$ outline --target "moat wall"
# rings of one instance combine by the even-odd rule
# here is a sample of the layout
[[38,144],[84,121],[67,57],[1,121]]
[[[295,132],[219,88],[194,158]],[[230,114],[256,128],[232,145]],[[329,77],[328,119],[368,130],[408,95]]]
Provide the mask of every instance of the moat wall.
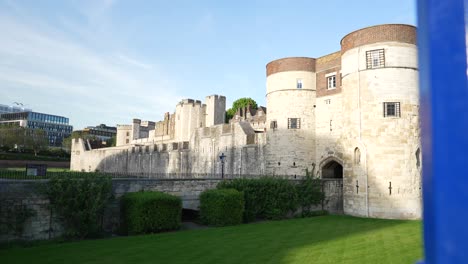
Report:
[[[5,212],[15,207],[22,206],[33,211],[34,215],[28,218],[24,224],[22,234],[16,234],[11,230],[7,230],[1,229],[0,238],[0,242],[4,242],[14,240],[46,240],[60,237],[63,231],[59,216],[50,209],[49,200],[41,194],[41,186],[47,183],[47,180],[0,180],[0,224],[4,224],[7,221]],[[213,189],[223,179],[112,179],[112,186],[113,198],[109,203],[106,208],[104,216],[101,222],[104,231],[110,233],[117,233],[120,222],[120,211],[119,200],[121,196],[128,192],[149,191],[159,191],[172,194],[182,198],[184,209],[198,210],[199,206],[199,195],[204,191],[208,189]],[[338,214],[343,213],[342,202],[342,185],[341,180],[328,180],[323,182],[323,190],[326,195],[323,208],[331,213]],[[319,205],[316,209],[322,209]],[[300,181],[294,180],[297,184]]]

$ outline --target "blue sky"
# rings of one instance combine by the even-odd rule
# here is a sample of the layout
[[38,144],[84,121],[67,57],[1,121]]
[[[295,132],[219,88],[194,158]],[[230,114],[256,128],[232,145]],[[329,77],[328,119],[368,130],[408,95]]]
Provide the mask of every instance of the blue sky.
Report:
[[319,57],[339,50],[341,37],[359,28],[378,24],[393,23],[416,24],[415,2],[408,0],[376,1],[340,1],[336,0],[320,1],[177,1],[117,0],[35,1],[0,0],[0,103],[7,104],[21,102],[35,111],[67,116],[75,129],[103,123],[110,125],[130,123],[132,118],[157,121],[167,112],[173,112],[178,101],[184,98],[204,100],[205,96],[213,94],[226,95],[229,107],[236,98],[251,97],[261,105],[265,105],[265,66],[270,60],[292,56]]

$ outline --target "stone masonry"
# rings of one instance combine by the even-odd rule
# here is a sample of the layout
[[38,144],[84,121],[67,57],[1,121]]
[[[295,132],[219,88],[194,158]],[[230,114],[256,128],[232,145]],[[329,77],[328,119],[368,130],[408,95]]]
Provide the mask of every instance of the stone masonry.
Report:
[[225,154],[224,173],[234,176],[255,176],[260,175],[302,177],[308,172],[319,178],[343,178],[343,209],[345,214],[369,217],[407,219],[417,219],[421,217],[421,156],[416,28],[408,25],[389,24],[364,28],[347,34],[341,41],[341,50],[318,58],[294,57],[275,60],[266,65],[266,97],[267,107],[255,112],[265,116],[252,116],[252,110],[240,109],[234,121],[224,125],[225,97],[217,95],[208,96],[204,102],[188,99],[181,101],[173,114],[167,113],[163,121],[152,123],[135,122],[131,125],[119,126],[117,136],[118,147],[93,150],[87,149],[84,141],[78,139],[72,142],[71,169],[81,171],[103,171],[139,174],[191,175],[195,177],[218,176],[221,172],[222,166],[219,156]]

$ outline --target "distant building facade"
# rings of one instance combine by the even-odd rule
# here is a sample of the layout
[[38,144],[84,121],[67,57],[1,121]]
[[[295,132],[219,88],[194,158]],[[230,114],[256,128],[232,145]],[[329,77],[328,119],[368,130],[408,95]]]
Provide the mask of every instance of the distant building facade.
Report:
[[17,126],[34,129],[41,129],[45,131],[47,135],[49,142],[49,146],[60,147],[62,144],[63,139],[71,135],[73,128],[69,123],[69,119],[65,117],[61,116],[47,114],[29,111],[30,112],[22,112],[6,113],[0,114],[0,127],[13,127]]
[[77,130],[72,132],[77,132],[83,136],[88,136],[95,137],[103,141],[104,141],[108,140],[117,135],[117,127],[108,126],[104,124],[101,124],[97,126],[89,126],[83,129],[84,130]]

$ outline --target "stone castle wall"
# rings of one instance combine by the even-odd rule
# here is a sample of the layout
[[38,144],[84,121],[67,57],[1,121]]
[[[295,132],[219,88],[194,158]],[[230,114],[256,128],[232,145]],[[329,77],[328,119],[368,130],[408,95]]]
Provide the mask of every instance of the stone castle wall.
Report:
[[83,139],[76,139],[72,140],[71,170],[82,171],[98,171],[118,173],[143,174],[195,174],[201,177],[207,175],[222,174],[220,156],[223,152],[226,157],[224,173],[232,175],[264,175],[265,171],[263,162],[265,139],[264,134],[257,133],[245,122],[228,124],[196,129],[190,140],[181,142],[173,141],[162,143],[151,144],[151,142],[143,142],[142,145],[132,146],[132,145],[90,150],[85,150]]
[[[4,242],[12,240],[46,240],[60,237],[64,231],[58,215],[51,210],[49,201],[40,191],[41,185],[46,183],[46,180],[2,180],[0,183],[0,225],[11,220],[7,220],[8,216],[7,211],[13,210],[19,206],[23,207],[34,212],[33,216],[29,217],[24,223],[22,232],[18,234],[10,230],[0,233],[0,242]],[[117,233],[120,223],[120,211],[119,200],[126,193],[144,191],[158,191],[167,193],[181,197],[183,208],[193,210],[199,210],[199,196],[203,191],[215,188],[222,179],[115,179],[112,182],[112,187],[113,199],[107,204],[101,224],[104,231],[111,233]],[[325,200],[323,204],[315,208],[316,210],[325,209],[333,213],[342,214],[342,195],[341,180],[327,180],[323,182],[323,190],[325,194]]]
[[[315,120],[316,116],[314,107],[316,96],[316,77],[315,72],[309,71],[301,71],[293,70],[290,66],[294,61],[298,62],[300,68],[311,67],[315,64],[315,60],[310,58],[289,58],[284,61],[279,60],[267,65],[267,104],[267,137],[266,154],[265,158],[266,162],[266,173],[272,175],[304,175],[306,169],[311,170],[315,157],[315,146],[316,142],[315,131]],[[297,119],[298,128],[289,128],[291,119]],[[302,83],[302,88],[297,88],[299,79]],[[276,128],[273,128],[273,123],[276,123]],[[270,69],[273,65],[275,69]]]
[[[303,57],[284,58],[270,62],[266,65],[267,87],[267,109],[265,131],[253,129],[253,125],[245,121],[233,122],[229,125],[210,125],[219,122],[209,114],[224,116],[225,98],[221,96],[207,97],[207,117],[205,123],[197,126],[194,116],[199,116],[201,112],[183,114],[185,121],[181,125],[177,116],[175,122],[175,138],[161,137],[160,141],[150,138],[133,140],[134,144],[152,145],[189,142],[188,150],[167,148],[155,156],[140,152],[118,149],[83,151],[73,151],[71,168],[79,170],[112,169],[130,171],[151,171],[177,173],[219,174],[222,170],[219,155],[226,154],[225,172],[229,174],[286,175],[304,176],[306,170],[321,178],[325,168],[333,161],[342,166],[343,174],[344,209],[346,214],[386,218],[421,218],[421,178],[418,77],[416,39],[415,27],[406,25],[381,25],[358,30],[347,35],[341,40],[342,50],[316,59]],[[386,102],[398,102],[401,115],[397,117],[384,117],[384,106]],[[368,67],[373,60],[367,52],[380,49],[383,64],[378,67]],[[300,128],[288,128],[291,118],[298,118]],[[328,87],[326,79],[335,75],[336,87]],[[115,156],[112,151],[126,153]],[[179,108],[175,113],[183,113]]]
[[[353,215],[386,218],[421,218],[421,168],[416,154],[420,148],[418,79],[417,64],[417,52],[415,44],[400,40],[401,36],[393,39],[396,33],[387,34],[377,33],[375,28],[359,31],[359,36],[351,34],[343,39],[342,56],[343,98],[343,124],[342,143],[344,147],[344,203],[345,213]],[[383,49],[385,54],[385,67],[368,69],[366,62],[366,51]],[[384,117],[384,102],[400,102],[401,117]],[[408,27],[403,32],[414,31],[414,27]],[[352,38],[353,46],[347,44],[351,42],[348,37]],[[406,39],[413,39],[406,36],[402,36]]]

